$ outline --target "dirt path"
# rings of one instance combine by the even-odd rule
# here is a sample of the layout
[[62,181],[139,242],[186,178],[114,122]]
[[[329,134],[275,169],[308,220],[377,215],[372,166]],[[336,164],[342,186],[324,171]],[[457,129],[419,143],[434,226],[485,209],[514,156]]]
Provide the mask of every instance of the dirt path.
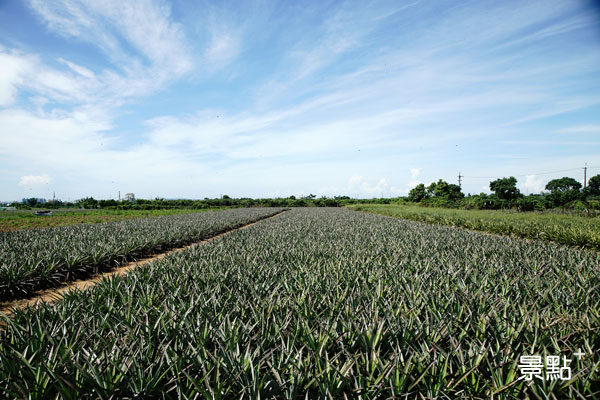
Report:
[[0,303],[0,314],[4,314],[10,317],[13,313],[13,309],[23,309],[29,306],[34,306],[40,302],[53,303],[59,301],[67,291],[74,289],[85,290],[90,288],[100,282],[103,278],[118,275],[123,275],[137,267],[153,261],[161,259],[173,253],[182,251],[195,246],[217,239],[234,231],[247,228],[267,219],[274,218],[287,210],[283,210],[271,216],[263,218],[251,223],[235,228],[229,229],[224,232],[191,244],[177,248],[172,249],[166,252],[121,265],[113,270],[86,279],[69,282],[59,287],[43,290],[36,293],[32,297],[13,301],[6,303]]

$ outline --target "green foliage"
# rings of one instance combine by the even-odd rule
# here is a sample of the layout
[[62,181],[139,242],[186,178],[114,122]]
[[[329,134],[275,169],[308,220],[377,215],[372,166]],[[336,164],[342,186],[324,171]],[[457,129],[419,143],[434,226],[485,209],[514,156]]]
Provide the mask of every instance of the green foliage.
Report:
[[438,207],[476,209],[486,210],[515,209],[519,211],[540,211],[547,208],[560,207],[566,209],[587,211],[594,208],[593,203],[587,202],[579,203],[575,200],[593,198],[600,195],[600,174],[589,179],[590,185],[582,195],[581,190],[581,184],[574,179],[566,177],[550,181],[545,188],[552,193],[544,195],[533,194],[525,197],[516,186],[518,180],[514,177],[502,178],[490,182],[490,188],[494,193],[490,195],[484,194],[464,196],[458,185],[449,184],[441,179],[427,186],[420,184],[411,189],[407,198],[408,202],[417,203],[429,207]]
[[472,208],[483,210],[497,210],[502,209],[509,208],[509,202],[506,200],[500,198],[496,195],[488,195],[484,193],[480,193],[482,194],[469,196],[465,198],[460,202],[456,203],[454,208],[462,207],[466,209],[474,209]]
[[81,199],[77,202],[76,203],[79,207],[87,209],[92,209],[97,208],[99,202],[92,197],[87,197],[82,199]]
[[419,202],[423,200],[427,197],[427,192],[424,184],[421,183],[416,186],[412,189],[410,191],[408,196],[408,200],[411,202]]
[[552,192],[560,192],[579,191],[582,186],[579,182],[572,178],[568,177],[564,177],[559,179],[554,179],[548,182],[545,188]]
[[586,195],[595,196],[600,196],[600,174],[592,177],[588,180],[588,184],[586,188]]
[[38,199],[36,198],[28,198],[27,200],[26,198],[25,204],[30,207],[35,207],[38,203]]
[[545,209],[545,200],[542,196],[534,195],[529,195],[531,196],[523,197],[519,198],[516,203],[517,209],[520,211],[541,211]]
[[454,184],[449,184],[441,179],[437,182],[431,183],[426,189],[426,199],[432,198],[434,201],[443,202],[451,202],[460,199],[464,196],[459,186]]
[[446,193],[444,195],[450,200],[456,200],[460,199],[464,197],[464,195],[461,191],[461,187],[455,184],[448,184]]
[[[597,398],[599,377],[600,255],[595,252],[570,249],[550,243],[491,236],[448,227],[428,225],[339,209],[294,209],[272,219],[146,265],[125,276],[104,280],[93,290],[71,293],[61,302],[17,312],[0,332],[0,396],[4,398],[54,398],[353,399],[538,399]],[[517,367],[520,355],[562,355],[572,360],[573,380],[524,383]],[[579,362],[572,354],[580,348],[587,356]]]
[[107,200],[100,200],[96,203],[99,207],[100,208],[111,208],[117,207],[119,203],[115,200],[111,199]]
[[564,177],[559,179],[555,179],[548,182],[545,189],[550,191],[549,200],[556,206],[560,206],[580,198],[581,194],[580,190],[582,186],[579,182],[572,178],[568,177]]
[[59,209],[65,207],[65,203],[59,200],[54,200],[56,201],[52,201],[46,202],[43,206],[45,207],[43,208],[52,209],[54,210]]
[[512,176],[508,178],[501,178],[494,181],[490,182],[490,190],[494,192],[499,198],[508,201],[516,199],[522,196],[519,190],[516,186],[518,180]]

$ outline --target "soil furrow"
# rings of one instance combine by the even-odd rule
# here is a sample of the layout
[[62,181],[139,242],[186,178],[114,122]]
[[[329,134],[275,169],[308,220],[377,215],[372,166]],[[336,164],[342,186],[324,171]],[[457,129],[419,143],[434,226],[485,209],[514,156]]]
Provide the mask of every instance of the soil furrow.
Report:
[[214,240],[237,230],[244,229],[254,225],[264,220],[276,217],[287,210],[283,210],[275,214],[244,225],[239,227],[229,229],[225,231],[210,237],[188,245],[172,249],[168,251],[121,265],[110,271],[96,275],[86,279],[67,282],[61,286],[43,290],[36,293],[31,297],[0,304],[0,313],[11,317],[14,309],[23,309],[29,306],[34,306],[41,302],[52,303],[60,300],[67,291],[76,289],[81,290],[85,290],[91,288],[105,278],[117,275],[123,275],[137,267],[153,261],[161,259],[168,255]]

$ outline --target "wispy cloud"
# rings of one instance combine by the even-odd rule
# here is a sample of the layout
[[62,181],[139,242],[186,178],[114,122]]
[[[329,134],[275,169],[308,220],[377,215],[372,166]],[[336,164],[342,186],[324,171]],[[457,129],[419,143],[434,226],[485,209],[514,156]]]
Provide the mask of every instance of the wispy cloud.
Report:
[[2,66],[2,74],[0,74],[0,106],[7,106],[14,103],[18,90],[19,86],[23,85],[27,77],[33,69],[35,61],[32,57],[23,57],[13,52],[8,52],[1,47],[0,48],[0,63]]
[[215,32],[212,37],[210,44],[206,51],[206,55],[207,61],[211,68],[216,68],[227,64],[234,60],[239,52],[239,47],[238,38],[231,34],[223,32]]
[[84,67],[59,57],[58,61],[63,64],[67,66],[73,71],[78,74],[86,78],[90,79],[94,79],[96,77],[95,76],[94,72]]
[[590,124],[586,125],[579,125],[561,129],[553,131],[554,133],[567,134],[600,134],[600,124]]
[[[73,39],[86,41],[96,46],[119,64],[126,60],[125,68],[131,67],[137,61],[135,57],[143,57],[144,61],[158,67],[166,73],[177,74],[188,72],[192,65],[187,52],[184,36],[180,26],[170,20],[170,7],[162,1],[145,0],[137,1],[108,0],[99,2],[90,0],[63,0],[52,2],[37,0],[29,0],[30,7],[44,20],[51,31]],[[132,53],[120,43],[126,42],[136,53]]]
[[39,96],[43,96],[58,102],[78,103],[93,101],[102,89],[102,83],[93,76],[89,74],[89,70],[63,59],[58,60],[68,66],[70,70],[61,70],[49,67],[43,63],[38,56],[15,51],[3,51],[0,47],[0,61],[3,65],[3,73],[0,78],[0,105],[6,106],[14,103],[18,90],[25,88],[33,91]]
[[[30,7],[46,25],[50,31],[74,41],[84,41],[96,47],[108,56],[113,68],[96,71],[78,65],[72,61],[60,57],[59,62],[65,65],[80,78],[85,78],[87,84],[93,86],[96,92],[90,95],[97,96],[100,89],[103,96],[137,96],[147,94],[161,87],[167,82],[190,72],[194,65],[181,27],[172,21],[169,5],[161,1],[146,0],[142,1],[118,1],[62,0],[55,2],[49,2],[38,0],[29,0]],[[66,80],[63,73],[42,77],[43,83],[58,81],[62,88],[72,83],[74,79]],[[81,93],[80,87],[75,92]]]
[[526,144],[530,145],[557,146],[569,145],[580,146],[600,146],[600,141],[558,141],[536,140],[512,140],[510,141],[506,141],[503,143],[510,144],[514,144],[521,145]]

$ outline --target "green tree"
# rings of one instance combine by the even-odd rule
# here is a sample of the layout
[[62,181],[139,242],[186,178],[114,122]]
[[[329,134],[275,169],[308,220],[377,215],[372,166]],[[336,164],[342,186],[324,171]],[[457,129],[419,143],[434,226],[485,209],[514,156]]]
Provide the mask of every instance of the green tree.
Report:
[[550,191],[549,199],[555,206],[562,205],[580,198],[581,194],[580,190],[582,186],[581,183],[574,179],[569,177],[564,177],[559,179],[555,179],[548,182],[545,189]]
[[419,202],[428,197],[426,189],[424,184],[421,183],[416,186],[412,189],[410,191],[408,197],[408,201],[415,202]]
[[490,182],[490,190],[494,192],[499,198],[510,201],[518,198],[522,196],[519,190],[516,186],[517,182],[516,178],[512,176],[508,178],[501,178]]
[[426,196],[427,198],[434,197],[435,195],[436,185],[438,185],[434,182],[432,183],[426,187]]
[[460,186],[459,186],[455,184],[449,184],[447,185],[445,197],[451,200],[456,200],[460,199],[464,197],[464,195],[461,190]]
[[98,201],[98,205],[100,208],[111,207],[116,207],[118,206],[118,202],[116,200],[112,199],[107,199],[109,200],[100,200]]
[[600,196],[600,174],[590,178],[588,181],[588,186],[586,187],[585,194],[587,195]]
[[434,184],[433,189],[433,193],[434,197],[439,198],[445,198],[449,191],[448,186],[449,186],[447,182],[441,179],[439,179],[437,183]]
[[436,182],[432,183],[425,188],[425,199],[431,199],[431,203],[438,205],[443,205],[448,202],[452,202],[460,199],[464,197],[460,187],[454,184],[449,184],[441,179]]
[[98,203],[93,197],[87,197],[80,200],[79,199],[79,203],[80,207],[87,209],[91,209],[96,208],[96,207]]
[[452,200],[456,200],[465,197],[459,186],[454,184],[449,184],[441,179],[429,185],[426,189],[427,195],[439,199]]

